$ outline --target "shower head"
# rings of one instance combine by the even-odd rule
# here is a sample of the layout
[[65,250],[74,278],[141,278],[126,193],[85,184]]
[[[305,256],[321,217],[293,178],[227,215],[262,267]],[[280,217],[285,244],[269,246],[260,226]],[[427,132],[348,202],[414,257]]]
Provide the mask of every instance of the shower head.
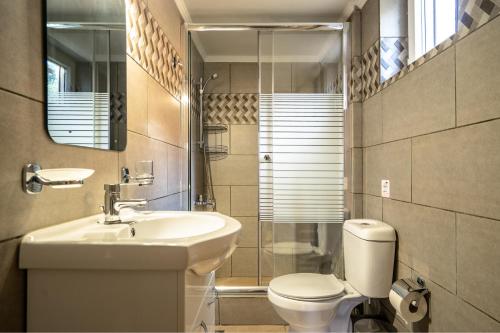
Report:
[[217,73],[213,73],[213,75],[212,73],[208,79],[207,79],[202,87],[201,91],[204,91],[206,86],[210,80],[214,80],[218,78],[218,74]]

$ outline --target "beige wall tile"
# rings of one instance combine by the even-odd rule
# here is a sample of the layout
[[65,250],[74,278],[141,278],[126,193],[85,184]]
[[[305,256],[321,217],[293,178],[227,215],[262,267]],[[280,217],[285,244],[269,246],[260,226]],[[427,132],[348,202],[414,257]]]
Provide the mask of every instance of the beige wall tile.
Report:
[[378,144],[382,142],[382,95],[379,93],[368,99],[363,102],[362,111],[362,139],[364,147]]
[[148,135],[153,138],[178,146],[180,143],[180,103],[173,97],[158,83],[154,79],[149,76],[148,83]]
[[216,270],[216,277],[230,277],[231,275],[231,258],[228,258],[221,267]]
[[222,160],[212,162],[212,176],[214,185],[258,185],[258,163],[257,156],[253,155],[229,155],[228,157]]
[[0,319],[2,331],[20,332],[26,330],[26,292],[25,288],[26,280],[26,271],[18,269],[18,264],[19,246],[21,238],[0,242],[0,279],[1,283],[0,294]]
[[[127,146],[125,151],[119,153],[119,168],[127,167],[133,177],[136,174],[135,167],[137,161],[146,160],[153,160],[154,162],[154,173],[160,172],[159,165],[161,164],[166,165],[161,161],[154,161],[154,143],[156,141],[146,136],[132,132],[128,132],[127,138],[128,138]],[[138,198],[153,199],[152,192],[154,187],[161,187],[163,181],[163,185],[166,185],[166,180],[161,178],[155,177],[153,186],[126,186],[122,188],[122,198]]]
[[179,211],[186,210],[183,206],[183,197],[181,193],[177,193],[168,196],[152,200],[148,202],[148,210],[160,210]]
[[258,63],[230,63],[230,93],[258,93]]
[[322,92],[322,84],[321,67],[320,63],[292,63],[292,93],[315,93]]
[[271,304],[266,297],[243,297],[239,298],[231,297],[221,297],[219,301],[220,311],[220,320],[222,325],[253,325],[268,324],[266,325],[275,324],[284,324],[281,318],[275,312]]
[[239,277],[253,277],[257,275],[257,248],[237,248],[232,256],[232,276]]
[[414,202],[476,215],[500,219],[500,173],[500,156],[497,152],[500,145],[500,119],[490,122],[474,125],[416,138],[413,139],[413,157],[412,170],[413,184],[412,189]]
[[[150,186],[151,190],[151,198],[160,198],[172,193],[168,191],[168,186],[174,181],[170,177],[172,177],[172,173],[170,171],[170,164],[173,158],[179,158],[181,157],[174,154],[170,155],[169,149],[170,145],[161,141],[150,139],[150,141],[152,152],[152,156],[154,171],[154,182],[152,186]],[[175,179],[178,187],[179,182],[179,178]],[[130,165],[131,171],[134,166]],[[179,177],[178,173],[173,175]]]
[[495,19],[460,41],[456,47],[456,57],[457,65],[456,69],[457,81],[457,124],[460,125],[468,124],[493,118],[500,117],[500,93],[497,91],[500,84],[500,47],[498,40],[500,40],[500,19]]
[[231,216],[258,216],[258,190],[257,186],[231,186]]
[[216,200],[217,212],[230,216],[231,214],[231,190],[230,186],[214,186],[213,189]]
[[363,193],[363,152],[362,148],[353,148],[351,153],[352,155],[352,169],[351,188],[353,193]]
[[410,140],[404,140],[367,148],[364,149],[363,173],[364,193],[379,196],[381,195],[381,180],[388,179],[390,182],[391,198],[406,201],[411,201],[411,144]]
[[181,159],[182,149],[168,144],[168,194],[176,193],[181,191],[181,182],[180,184],[181,176]]
[[455,119],[455,48],[451,47],[416,70],[410,73],[394,84],[382,91],[383,127],[383,138],[384,142],[420,135],[454,127]]
[[147,92],[149,75],[133,60],[127,55],[127,129],[144,135],[148,135],[148,94]]
[[206,87],[205,93],[230,93],[230,63],[220,63],[206,62],[204,65],[204,80],[206,80],[214,73],[218,73],[218,78],[209,82]]
[[10,1],[0,1],[0,12],[2,16],[0,23],[0,59],[2,59],[2,64],[0,67],[0,87],[4,88],[41,101],[44,99],[43,82],[43,78],[42,45],[43,41],[42,34],[42,16],[41,1],[19,0],[14,2]]
[[370,195],[365,194],[364,196],[363,194],[363,218],[367,218],[371,219],[382,220],[382,197],[381,197]]
[[231,125],[231,131],[230,135],[231,139],[231,154],[258,154],[258,125]]
[[[426,276],[414,271],[413,276],[414,280],[418,276],[423,277],[426,281],[426,285],[430,292],[430,305],[429,309],[431,318],[426,329],[430,332],[496,332],[500,331],[500,323],[485,314],[427,278]],[[418,327],[413,331],[424,331]]]
[[371,0],[366,2],[362,9],[362,16],[361,18],[362,22],[361,26],[362,30],[361,34],[362,36],[362,53],[364,53],[376,42],[380,35],[379,0]]
[[156,0],[147,0],[147,5],[151,13],[157,21],[169,40],[173,45],[177,52],[180,53],[181,51],[181,34],[181,26],[183,22],[182,18],[178,11],[177,7],[174,1]]
[[354,194],[346,191],[345,196],[345,204],[346,208],[349,212],[350,216],[351,219],[360,218],[364,217],[363,216],[363,195],[361,194]]
[[457,294],[466,301],[482,310],[494,318],[500,321],[500,305],[499,301],[500,295],[500,260],[499,256],[500,232],[500,221],[481,218],[465,215],[457,214]]
[[[103,183],[116,183],[118,179],[118,153],[116,152],[56,144],[52,142],[45,131],[43,105],[39,103],[8,92],[0,91],[0,105],[2,105],[2,121],[0,125],[0,136],[2,143],[0,147],[0,167],[2,174],[0,181],[0,216],[4,217],[0,231],[0,240],[16,237],[33,230],[47,226],[98,213],[103,199]],[[45,187],[40,195],[28,195],[23,192],[21,186],[21,170],[23,165],[29,162],[38,162],[44,168],[77,167],[97,170],[85,183],[81,188],[61,190]]]
[[349,105],[345,127],[346,143],[346,147],[350,148],[363,146],[362,138],[363,134],[363,103],[350,103]]
[[[274,92],[279,93],[292,93],[292,63],[274,63]],[[263,93],[272,93],[272,86],[273,82],[272,71],[272,65],[269,63],[263,63],[261,66],[261,88]]]
[[231,216],[258,216],[258,186],[231,186]]
[[383,220],[394,227],[397,233],[398,255],[398,260],[424,274],[452,292],[456,291],[456,254],[455,231],[455,214],[451,212],[392,200],[384,199],[383,204]]
[[257,217],[242,217],[232,216],[241,223],[242,227],[240,234],[239,240],[239,247],[258,247],[258,230]]
[[351,16],[351,22],[350,20],[351,26],[351,34],[350,38],[351,48],[351,54],[353,57],[356,56],[360,56],[362,55],[361,46],[361,32],[362,28],[361,17],[361,12],[359,9],[355,9],[357,10],[354,10]]

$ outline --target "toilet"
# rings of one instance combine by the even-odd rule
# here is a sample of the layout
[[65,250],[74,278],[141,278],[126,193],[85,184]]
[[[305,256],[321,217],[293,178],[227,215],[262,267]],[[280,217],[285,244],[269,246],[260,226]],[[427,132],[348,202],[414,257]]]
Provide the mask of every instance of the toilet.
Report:
[[332,274],[326,275],[311,273],[299,273],[280,276],[271,280],[268,290],[268,298],[279,316],[290,325],[290,332],[348,332],[352,331],[350,315],[354,307],[369,298],[384,298],[388,297],[392,282],[396,236],[394,229],[387,224],[377,220],[361,219],[354,219],[343,222],[343,240],[345,275],[346,280],[340,280]]

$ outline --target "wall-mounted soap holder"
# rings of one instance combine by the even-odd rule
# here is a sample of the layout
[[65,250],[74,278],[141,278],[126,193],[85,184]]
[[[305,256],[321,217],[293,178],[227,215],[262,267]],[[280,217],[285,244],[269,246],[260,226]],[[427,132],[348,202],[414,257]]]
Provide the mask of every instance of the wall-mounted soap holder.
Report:
[[74,188],[81,187],[83,184],[85,179],[91,176],[95,171],[91,169],[71,168],[47,169],[42,169],[40,165],[36,163],[30,163],[24,165],[22,172],[22,185],[24,193],[33,194],[41,192],[44,185],[59,189],[66,188]]
[[145,160],[141,161],[137,161],[135,164],[135,169],[136,175],[135,177],[130,175],[129,168],[125,167],[121,167],[121,177],[122,185],[124,184],[137,185],[141,186],[146,185],[152,185],[154,180],[154,169],[152,160]]

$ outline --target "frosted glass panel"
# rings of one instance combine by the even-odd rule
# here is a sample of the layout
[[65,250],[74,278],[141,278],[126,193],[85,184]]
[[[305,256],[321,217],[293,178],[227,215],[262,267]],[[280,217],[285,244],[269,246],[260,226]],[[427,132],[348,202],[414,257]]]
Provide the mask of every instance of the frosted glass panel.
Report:
[[276,94],[260,94],[259,146],[260,156],[259,209],[260,221],[278,223],[342,223],[344,219],[344,164],[344,125],[343,94],[300,94],[274,93]]

